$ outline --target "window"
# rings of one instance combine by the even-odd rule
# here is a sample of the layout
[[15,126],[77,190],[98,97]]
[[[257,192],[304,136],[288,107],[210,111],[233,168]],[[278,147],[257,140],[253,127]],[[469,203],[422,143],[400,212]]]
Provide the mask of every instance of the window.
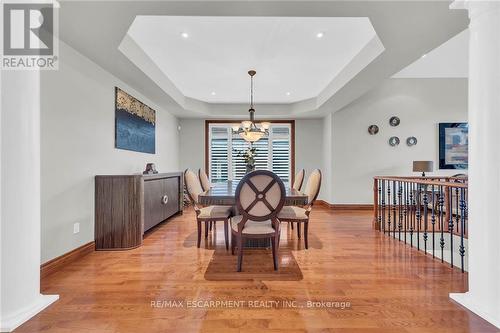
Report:
[[[207,170],[209,170],[209,177],[213,183],[231,180],[239,181],[246,174],[246,166],[243,157],[239,153],[243,153],[250,147],[250,143],[246,142],[238,135],[232,134],[231,127],[235,124],[229,123],[220,123],[207,121],[207,145]],[[256,169],[270,170],[278,174],[284,182],[291,182],[291,175],[293,171],[293,121],[287,121],[282,123],[272,123],[269,132],[269,136],[253,143],[253,147],[256,148]]]

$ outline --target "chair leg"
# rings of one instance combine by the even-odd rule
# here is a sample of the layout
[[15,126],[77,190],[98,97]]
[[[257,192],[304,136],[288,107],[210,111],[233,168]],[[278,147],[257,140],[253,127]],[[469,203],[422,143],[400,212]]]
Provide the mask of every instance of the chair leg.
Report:
[[271,237],[271,241],[272,249],[273,260],[274,270],[276,270],[278,269],[277,254],[277,246],[278,241],[277,237]]
[[295,229],[294,228],[294,223],[293,222],[289,222],[289,226],[291,223],[291,230]]
[[235,237],[233,233],[231,235],[231,254],[234,255],[235,251],[234,252],[236,244],[235,241]]
[[201,221],[198,220],[197,223],[197,247],[200,248],[201,238]]
[[242,271],[242,265],[243,251],[243,247],[242,245],[243,241],[243,237],[240,235],[238,235],[237,238],[238,256],[237,267],[237,271],[240,272]]
[[301,239],[301,223],[297,222],[297,231],[298,239]]
[[208,238],[208,232],[209,226],[209,222],[205,221],[205,239]]
[[224,220],[224,232],[225,240],[226,250],[230,249],[229,248],[228,230],[228,220],[226,220],[228,219]]
[[304,234],[305,248],[308,249],[308,222],[304,222]]

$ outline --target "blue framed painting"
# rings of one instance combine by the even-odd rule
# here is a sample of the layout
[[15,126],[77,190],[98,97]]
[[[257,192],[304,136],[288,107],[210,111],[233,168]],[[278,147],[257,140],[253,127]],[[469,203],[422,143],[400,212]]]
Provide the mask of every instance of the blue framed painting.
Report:
[[155,132],[156,112],[151,108],[117,87],[115,87],[115,148],[128,150],[146,153],[155,154]]
[[439,123],[439,169],[468,169],[468,123],[463,122],[461,123]]

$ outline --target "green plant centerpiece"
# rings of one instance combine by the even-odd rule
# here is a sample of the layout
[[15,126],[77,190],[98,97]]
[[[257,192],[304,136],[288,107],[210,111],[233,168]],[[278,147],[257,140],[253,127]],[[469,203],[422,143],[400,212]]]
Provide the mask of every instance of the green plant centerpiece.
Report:
[[246,174],[255,170],[255,159],[257,155],[256,150],[251,144],[249,148],[245,150],[239,151],[238,152],[237,156],[239,157],[243,157],[246,167]]

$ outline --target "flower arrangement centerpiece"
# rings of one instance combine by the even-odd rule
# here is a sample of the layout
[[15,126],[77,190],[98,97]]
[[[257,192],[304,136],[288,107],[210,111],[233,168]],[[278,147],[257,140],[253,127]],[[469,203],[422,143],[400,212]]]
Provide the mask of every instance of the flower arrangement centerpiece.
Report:
[[243,157],[246,167],[246,173],[248,173],[255,170],[255,157],[257,156],[256,152],[256,148],[250,146],[247,150],[243,151],[238,151],[237,157]]

